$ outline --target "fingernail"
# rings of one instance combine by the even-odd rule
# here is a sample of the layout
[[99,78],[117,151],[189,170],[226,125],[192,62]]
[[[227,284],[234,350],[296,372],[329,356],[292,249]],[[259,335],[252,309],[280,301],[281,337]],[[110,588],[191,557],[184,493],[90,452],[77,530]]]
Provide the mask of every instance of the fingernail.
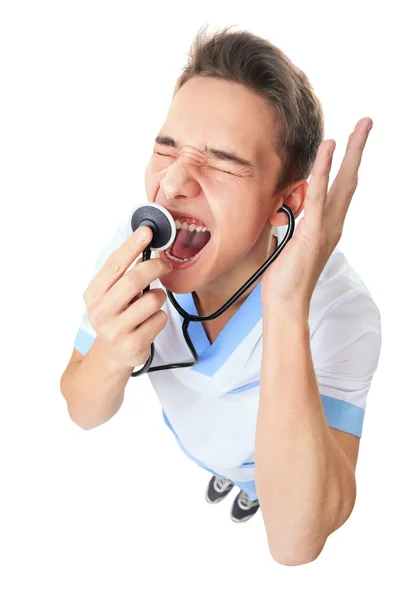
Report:
[[368,134],[371,130],[373,126],[373,122],[368,126],[367,131]]
[[149,237],[149,234],[146,227],[145,226],[141,226],[135,231],[135,235],[139,238],[140,241],[147,241]]

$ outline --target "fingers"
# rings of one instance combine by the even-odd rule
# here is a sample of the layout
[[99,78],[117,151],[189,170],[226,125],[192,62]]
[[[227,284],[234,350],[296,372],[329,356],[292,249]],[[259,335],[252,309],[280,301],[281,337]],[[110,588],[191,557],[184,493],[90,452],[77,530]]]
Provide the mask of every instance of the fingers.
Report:
[[133,268],[118,281],[114,285],[103,297],[99,306],[100,318],[106,320],[114,316],[119,315],[126,309],[134,298],[139,295],[142,300],[153,290],[149,290],[142,295],[141,292],[153,281],[161,277],[172,270],[172,265],[165,260],[155,258],[140,264]]
[[138,228],[132,235],[127,238],[125,242],[110,255],[103,266],[92,280],[84,295],[84,300],[88,306],[88,302],[93,303],[100,301],[104,294],[113,286],[116,281],[120,279],[129,267],[135,258],[139,256],[150,242],[151,238],[151,231],[149,227],[144,226]]
[[306,220],[308,220],[312,227],[316,227],[319,230],[322,226],[323,215],[327,197],[329,177],[333,155],[336,143],[334,140],[326,140],[320,145],[313,168],[304,203],[304,211]]
[[369,135],[370,127],[372,127],[372,120],[368,118],[364,118],[357,122],[354,130],[350,135],[348,141],[345,154],[338,173],[329,191],[328,200],[329,204],[334,204],[334,208],[330,209],[337,212],[335,218],[339,221],[344,220],[352,198],[357,186],[358,180],[358,172],[361,162],[365,146]]
[[133,303],[123,312],[119,315],[118,332],[123,335],[132,331],[150,318],[162,308],[166,301],[167,296],[164,290],[160,288],[156,288],[146,292],[143,296]]
[[[131,347],[134,352],[144,354],[148,358],[151,343],[154,342],[157,336],[165,327],[168,321],[168,317],[164,310],[159,310],[147,319],[147,320],[142,323],[135,329],[128,334],[126,338],[127,342]],[[135,364],[141,364],[139,361]]]
[[[150,228],[146,226],[140,226],[132,235],[127,238],[125,242],[110,255],[100,270],[96,274],[91,281],[83,296],[87,308],[93,311],[103,299],[105,295],[123,276],[132,264],[135,259],[138,259],[134,265],[142,264],[141,258],[138,258],[149,244],[152,238],[152,232]],[[144,272],[146,281],[146,275],[150,275],[155,274],[155,277],[144,284],[140,289],[138,288],[136,292],[141,291],[154,279],[158,277],[163,264],[169,264],[167,260],[159,259],[156,261],[158,266],[154,263],[155,258],[145,262],[152,264],[151,271],[148,271],[149,265]]]

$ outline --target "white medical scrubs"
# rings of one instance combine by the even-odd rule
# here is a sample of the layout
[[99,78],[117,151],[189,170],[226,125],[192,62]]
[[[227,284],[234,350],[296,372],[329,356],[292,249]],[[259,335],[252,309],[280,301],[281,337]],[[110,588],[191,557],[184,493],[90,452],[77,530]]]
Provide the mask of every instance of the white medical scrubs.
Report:
[[[148,376],[161,406],[163,419],[185,454],[208,472],[231,480],[248,494],[250,500],[257,499],[254,456],[256,423],[259,398],[262,349],[262,312],[261,285],[260,281],[211,345],[201,322],[191,322],[188,331],[200,359],[196,366],[149,373],[141,377]],[[367,288],[337,247],[322,272],[311,299],[309,317],[310,345],[315,373],[326,418],[329,426],[361,437],[367,397],[378,362],[381,345],[381,326],[380,313]],[[167,325],[155,340],[153,366],[189,361],[193,359],[182,334],[182,318],[167,298],[163,308],[169,317]],[[94,273],[98,271],[111,253],[132,234],[128,222],[123,222],[99,255]],[[89,321],[85,309],[74,345],[85,356],[97,335]],[[189,313],[198,315],[192,294],[173,294],[181,306]],[[275,233],[281,243],[287,229],[283,226],[276,228]],[[158,279],[151,283],[151,288],[163,287]]]

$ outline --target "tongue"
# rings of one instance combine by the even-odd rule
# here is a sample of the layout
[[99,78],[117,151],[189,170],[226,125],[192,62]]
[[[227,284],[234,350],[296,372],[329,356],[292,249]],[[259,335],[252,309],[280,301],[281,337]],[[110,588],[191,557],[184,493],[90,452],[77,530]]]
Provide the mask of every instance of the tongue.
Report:
[[181,259],[190,258],[197,254],[208,242],[211,235],[209,231],[201,232],[191,232],[188,230],[180,229],[172,246],[170,249],[170,253],[175,257]]

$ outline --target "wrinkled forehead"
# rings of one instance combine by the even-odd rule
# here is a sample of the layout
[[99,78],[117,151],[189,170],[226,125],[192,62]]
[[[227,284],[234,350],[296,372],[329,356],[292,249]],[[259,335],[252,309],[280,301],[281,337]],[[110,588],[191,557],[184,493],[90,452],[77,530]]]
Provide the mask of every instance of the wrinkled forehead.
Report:
[[276,124],[273,110],[268,101],[238,83],[207,77],[193,77],[182,86],[174,96],[162,128],[164,134],[178,140],[179,144],[193,146],[200,149],[207,145],[238,153],[244,151],[246,157],[254,164],[258,164],[273,151],[276,133]]

